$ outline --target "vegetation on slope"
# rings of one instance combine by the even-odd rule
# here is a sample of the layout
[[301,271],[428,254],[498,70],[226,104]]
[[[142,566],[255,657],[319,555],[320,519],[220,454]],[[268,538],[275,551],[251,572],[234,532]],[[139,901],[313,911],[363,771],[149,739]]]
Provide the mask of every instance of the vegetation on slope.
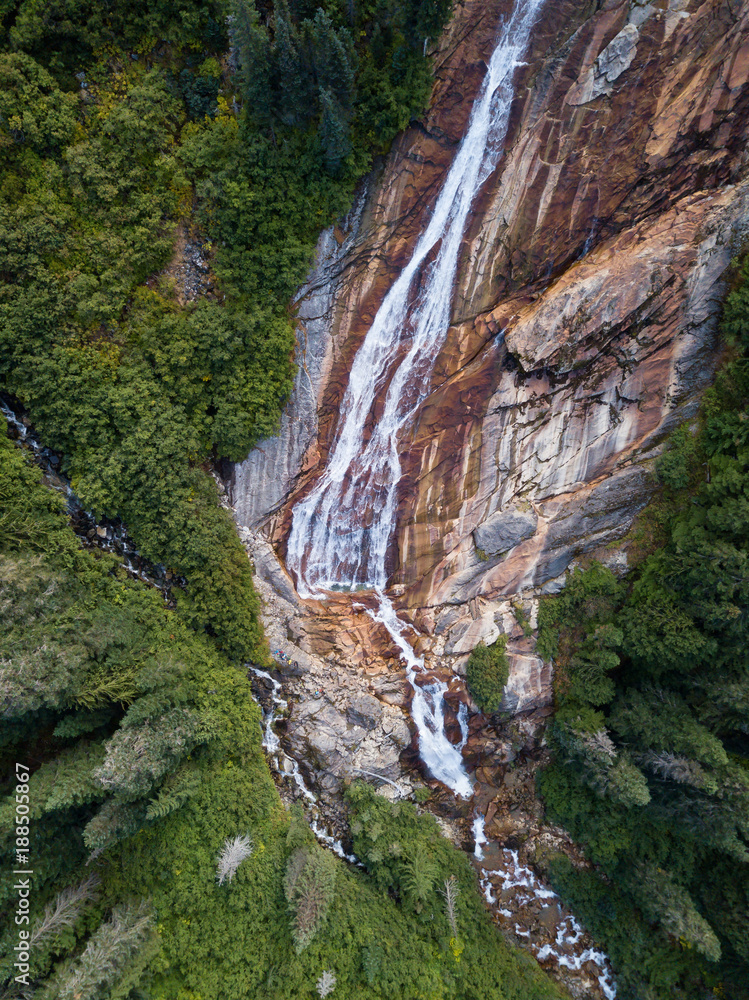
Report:
[[[87,0],[11,0],[0,5],[4,41],[0,47],[0,386],[21,400],[45,443],[59,451],[83,504],[103,514],[122,516],[143,555],[188,579],[180,610],[196,628],[210,630],[233,657],[263,656],[247,561],[204,466],[210,458],[242,459],[257,440],[272,433],[291,386],[294,335],[287,304],[309,265],[319,230],[348,207],[355,181],[429,97],[430,74],[424,39],[437,35],[449,12],[447,0],[386,0],[363,4],[228,2],[98,4]],[[221,290],[213,298],[180,306],[173,283],[157,275],[171,260],[178,222],[196,217]]]
[[488,646],[481,642],[473,649],[467,663],[466,680],[470,694],[483,713],[492,714],[499,709],[509,675],[509,661],[505,650],[507,638],[501,635],[495,642]]
[[699,421],[676,432],[657,467],[663,495],[648,513],[648,529],[639,545],[651,550],[622,583],[599,564],[573,574],[562,594],[541,606],[540,650],[556,660],[556,712],[549,735],[556,759],[542,776],[541,787],[551,819],[562,823],[586,849],[597,870],[581,872],[559,858],[552,873],[559,890],[611,953],[623,998],[704,997],[708,988],[717,996],[749,997],[749,270],[745,262],[735,271],[735,287],[726,302],[723,327],[734,353],[704,398]]

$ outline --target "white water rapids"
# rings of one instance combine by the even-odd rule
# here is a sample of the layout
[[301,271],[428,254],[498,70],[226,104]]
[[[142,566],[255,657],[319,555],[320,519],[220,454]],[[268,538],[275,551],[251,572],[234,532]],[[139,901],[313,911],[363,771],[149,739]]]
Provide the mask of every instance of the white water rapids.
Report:
[[[380,607],[371,617],[383,624],[402,653],[413,692],[412,713],[418,732],[421,757],[431,773],[461,797],[471,797],[472,785],[463,765],[461,749],[449,742],[444,729],[444,695],[449,685],[439,680],[417,681],[425,666],[404,637],[407,628],[384,591],[387,583],[386,554],[395,526],[398,487],[402,473],[399,456],[403,434],[428,393],[433,365],[449,328],[452,297],[463,236],[474,199],[498,163],[503,148],[513,96],[513,79],[516,68],[521,65],[541,0],[519,0],[511,17],[502,27],[464,137],[440,191],[431,217],[408,263],[389,290],[353,362],[340,413],[337,436],[326,469],[311,493],[294,507],[286,562],[295,575],[301,597],[322,597],[325,590],[375,589]],[[381,402],[381,414],[369,431],[375,405]],[[467,731],[464,714],[460,719],[464,744]]]
[[[329,590],[374,590],[378,600],[377,610],[357,605],[385,627],[402,655],[413,694],[411,711],[418,733],[421,759],[433,776],[462,798],[471,798],[473,790],[461,753],[468,737],[467,708],[461,703],[458,716],[462,740],[454,746],[445,733],[444,698],[449,684],[430,676],[406,637],[413,627],[399,617],[387,593],[387,553],[396,525],[398,488],[402,475],[399,453],[408,448],[407,436],[415,415],[429,392],[434,362],[446,340],[461,246],[472,205],[482,186],[498,165],[506,135],[513,96],[513,77],[524,57],[532,29],[543,0],[516,0],[515,11],[503,27],[472,111],[467,130],[440,191],[431,217],[406,267],[389,290],[353,362],[327,467],[310,494],[295,506],[287,548],[287,564],[294,576],[301,597],[324,599]],[[600,966],[599,985],[609,1000],[616,995],[604,955],[593,949],[572,953],[583,931],[571,916],[560,924],[554,944],[535,948],[540,959],[556,958],[558,964],[577,969],[589,960]],[[521,867],[514,852],[509,852],[508,871],[482,869],[481,884],[488,902],[495,902],[490,881],[501,879],[501,890],[531,886],[533,899],[557,899],[556,894],[538,884],[530,870]],[[481,865],[487,841],[484,816],[478,813],[473,822],[476,861]],[[515,933],[530,939],[531,932],[515,923]],[[269,744],[276,737],[270,736],[271,720],[265,737]]]

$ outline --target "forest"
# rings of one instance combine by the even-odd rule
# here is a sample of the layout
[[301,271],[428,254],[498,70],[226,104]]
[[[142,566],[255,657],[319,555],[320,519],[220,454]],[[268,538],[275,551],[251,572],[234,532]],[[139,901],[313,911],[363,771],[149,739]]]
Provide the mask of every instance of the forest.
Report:
[[[347,793],[354,847],[363,868],[352,868],[318,845],[300,810],[289,814],[280,802],[261,748],[260,710],[252,696],[246,671],[178,611],[166,607],[161,592],[129,576],[113,555],[82,548],[67,523],[63,497],[45,485],[24,452],[0,437],[0,571],[3,616],[0,625],[0,695],[3,700],[3,772],[16,783],[15,764],[34,762],[30,779],[0,805],[3,866],[13,869],[18,835],[26,842],[34,889],[28,929],[33,943],[28,978],[18,986],[13,966],[19,927],[4,920],[0,969],[7,998],[181,1000],[212,996],[282,999],[321,996],[317,985],[326,973],[334,977],[338,995],[354,998],[468,997],[485,1000],[519,1000],[562,996],[529,956],[510,950],[490,922],[466,856],[443,838],[434,819],[409,802],[391,804],[360,783]],[[3,880],[3,913],[15,913],[14,883]],[[449,912],[444,895],[446,882],[454,885],[454,905]]]
[[[2,701],[0,847],[5,872],[26,852],[33,867],[29,967],[17,981],[14,884],[2,882],[0,996],[6,1000],[307,1000],[316,996],[402,1000],[542,1000],[563,995],[529,956],[510,947],[491,924],[466,857],[443,838],[433,817],[413,803],[391,804],[360,782],[348,788],[347,805],[358,868],[321,849],[300,812],[283,808],[262,753],[259,709],[252,697],[246,664],[269,665],[249,561],[210,472],[222,459],[238,460],[275,429],[293,381],[294,316],[289,301],[308,270],[319,231],[349,209],[356,184],[427,103],[431,85],[430,47],[451,14],[449,0],[153,0],[0,0],[0,392],[60,456],[60,469],[86,510],[124,522],[140,553],[174,579],[169,596],[131,576],[114,556],[82,546],[69,526],[65,502],[22,448],[0,435],[0,697]],[[657,466],[659,493],[634,530],[635,567],[623,580],[596,563],[573,573],[564,591],[541,605],[539,650],[555,662],[555,713],[546,735],[552,760],[538,780],[548,821],[566,827],[590,863],[576,867],[563,855],[540,859],[551,882],[610,955],[622,1000],[749,996],[749,429],[749,257],[736,263],[721,327],[727,358],[696,419],[674,434]],[[508,673],[503,641],[472,656],[467,682],[487,713],[497,709]],[[198,242],[217,283],[208,295],[185,301],[174,277],[175,248],[186,238]]]

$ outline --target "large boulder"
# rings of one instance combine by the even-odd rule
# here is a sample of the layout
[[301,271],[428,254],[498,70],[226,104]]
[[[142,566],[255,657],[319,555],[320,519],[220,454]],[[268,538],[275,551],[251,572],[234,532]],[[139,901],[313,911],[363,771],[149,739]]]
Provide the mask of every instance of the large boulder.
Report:
[[490,557],[504,553],[535,533],[538,521],[537,517],[532,508],[524,510],[516,506],[511,506],[493,514],[475,529],[473,535],[476,546]]

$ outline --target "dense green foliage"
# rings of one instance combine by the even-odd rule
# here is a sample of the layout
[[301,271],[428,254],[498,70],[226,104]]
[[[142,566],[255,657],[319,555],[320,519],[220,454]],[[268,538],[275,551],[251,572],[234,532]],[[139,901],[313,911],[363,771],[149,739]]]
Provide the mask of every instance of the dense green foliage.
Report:
[[549,737],[557,758],[542,776],[541,786],[550,815],[586,847],[596,871],[579,871],[560,859],[554,869],[558,887],[611,953],[623,997],[704,997],[706,987],[730,997],[749,997],[749,490],[749,313],[746,268],[739,270],[739,286],[727,299],[723,329],[741,351],[722,369],[713,388],[706,394],[699,421],[675,433],[656,470],[663,487],[656,523],[662,541],[623,583],[598,564],[573,574],[562,594],[541,606],[539,650],[555,659],[557,706]]
[[258,435],[270,432],[289,383],[289,352],[293,342],[288,325],[261,311],[224,309],[214,302],[186,308],[138,285],[170,260],[175,216],[191,192],[175,145],[186,114],[164,68],[138,62],[118,71],[95,64],[82,97],[70,91],[27,53],[0,51],[0,225],[3,237],[0,246],[0,385],[22,399],[45,442],[64,452],[64,466],[82,500],[93,509],[125,518],[144,556],[167,565],[190,582],[182,603],[186,616],[200,627],[209,627],[236,656],[258,655],[262,646],[249,568],[228,516],[218,508],[215,486],[198,464],[212,451],[240,459]]
[[[369,874],[350,868],[316,843],[299,809],[290,818],[281,805],[262,754],[259,713],[246,678],[208,637],[198,634],[164,604],[160,592],[128,577],[113,556],[83,550],[65,521],[64,504],[17,447],[0,436],[0,694],[3,718],[0,770],[8,796],[0,804],[0,851],[6,871],[15,866],[15,761],[30,765],[29,857],[34,871],[30,929],[34,938],[28,996],[41,1000],[189,1000],[214,996],[234,1000],[311,1000],[322,972],[333,969],[339,995],[349,998],[507,1000],[560,995],[529,956],[512,953],[489,921],[466,857],[441,837],[435,821],[408,804],[391,805],[364,785],[349,790],[355,843]],[[216,875],[223,846],[241,835],[255,847],[221,884]],[[10,919],[0,930],[0,982],[10,977],[18,929]],[[461,885],[454,916],[460,940],[453,935],[440,887],[453,874]],[[12,880],[4,880],[2,910],[11,916],[17,902]]]
[[500,636],[494,643],[487,647],[482,641],[475,647],[470,656],[467,665],[466,681],[471,696],[482,711],[490,715],[499,709],[509,674],[509,662],[505,651],[506,643],[506,636]]

